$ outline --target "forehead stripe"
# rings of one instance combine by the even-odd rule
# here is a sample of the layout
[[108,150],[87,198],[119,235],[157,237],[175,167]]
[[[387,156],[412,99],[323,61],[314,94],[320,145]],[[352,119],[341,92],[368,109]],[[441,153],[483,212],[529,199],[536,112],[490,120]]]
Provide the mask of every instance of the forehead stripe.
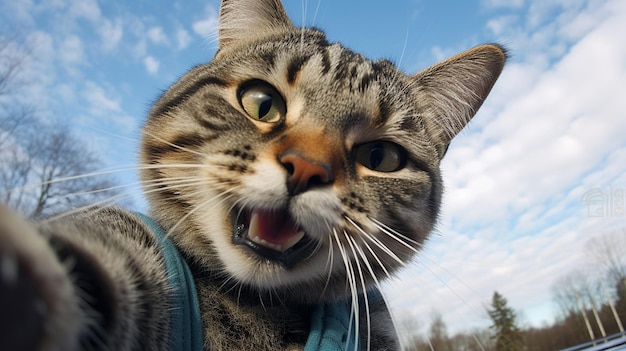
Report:
[[288,65],[287,70],[287,80],[290,85],[294,83],[297,76],[297,75],[311,57],[309,56],[296,56],[298,57],[293,58]]

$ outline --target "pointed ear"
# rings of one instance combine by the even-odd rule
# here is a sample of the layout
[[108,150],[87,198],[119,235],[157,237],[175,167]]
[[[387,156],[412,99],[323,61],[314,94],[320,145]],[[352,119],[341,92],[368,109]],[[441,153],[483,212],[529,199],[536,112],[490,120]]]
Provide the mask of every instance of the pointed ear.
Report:
[[503,47],[496,45],[482,45],[455,56],[422,71],[411,77],[412,85],[416,88],[418,101],[426,106],[427,122],[435,135],[438,150],[442,157],[450,142],[469,122],[478,110],[491,90],[502,70],[507,57],[506,51]]
[[219,44],[220,48],[228,45],[236,41],[253,39],[259,36],[287,31],[293,28],[293,25],[289,19],[280,0],[222,0],[220,9],[219,26]]

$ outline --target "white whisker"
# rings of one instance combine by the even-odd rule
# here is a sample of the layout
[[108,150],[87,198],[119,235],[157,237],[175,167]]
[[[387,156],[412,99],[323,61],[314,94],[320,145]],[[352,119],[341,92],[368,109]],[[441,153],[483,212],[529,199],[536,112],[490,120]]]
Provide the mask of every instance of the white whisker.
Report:
[[424,245],[412,239],[407,237],[374,218],[368,217],[379,229],[390,236],[403,245],[418,254],[419,249],[408,244],[411,243],[418,247],[422,247]]
[[[401,234],[374,218],[369,219],[383,232],[406,247],[412,249],[416,254],[420,250],[411,246],[407,242],[412,243],[419,247],[421,244]],[[455,297],[476,314],[480,315],[481,313],[465,299],[442,278],[426,265],[421,265],[425,269],[450,291]],[[430,259],[421,252],[418,259],[423,260],[427,260],[440,269],[448,274],[477,296],[479,296],[479,294],[462,280],[444,267],[439,264],[434,260]],[[475,335],[472,336],[480,348],[484,351],[483,346]]]
[[202,156],[207,156],[203,153],[199,152],[180,146],[170,142],[162,138],[155,135],[144,130],[143,133],[157,140],[162,142],[167,145],[175,148],[195,155]]
[[[337,231],[333,228],[333,237],[335,240],[340,251],[343,262],[346,269],[346,276],[347,284],[350,290],[351,296],[351,310],[349,323],[348,336],[352,331],[353,325],[358,325],[359,316],[358,305],[358,297],[356,283],[356,279],[354,275],[354,271],[352,266],[350,263],[346,250],[342,244],[339,238]],[[358,338],[358,328],[355,328],[354,335]],[[349,341],[350,340],[346,340],[346,347]],[[358,342],[358,339],[355,339],[355,342]]]
[[328,246],[329,246],[328,251],[328,255],[326,263],[326,267],[328,268],[328,275],[323,289],[321,295],[323,296],[327,289],[331,279],[334,266],[334,246],[331,241]]
[[[184,215],[176,224],[169,229],[166,235],[169,236],[173,233],[180,224],[187,220],[190,216],[194,214],[199,210],[203,208],[210,203],[214,202],[216,198],[221,197],[228,193],[236,190],[238,188],[234,187],[226,191],[225,191],[211,198],[204,201]],[[199,194],[203,194],[206,190],[202,189],[197,192],[190,194],[192,196]],[[225,200],[224,197],[221,201],[225,201],[228,197]],[[215,204],[216,206],[219,202]],[[229,195],[229,197],[231,196],[233,195]]]
[[[367,337],[367,350],[370,350],[371,342],[371,324],[369,302],[366,285],[364,277],[363,272],[359,263],[359,255],[356,254],[359,249],[354,238],[346,234],[347,240],[355,259],[355,264],[357,267],[361,284],[365,308],[366,323],[368,332]],[[369,268],[375,281],[377,280],[366,258],[362,257],[363,258],[362,262]],[[356,331],[360,329],[358,326],[358,320],[357,325]],[[355,351],[357,347],[355,344]]]
[[352,224],[358,231],[364,235],[369,239],[371,239],[374,244],[386,253],[393,259],[399,263],[400,265],[404,266],[406,263],[402,260],[392,251],[378,239],[372,236],[367,233],[351,219],[347,217],[346,216],[346,220]]

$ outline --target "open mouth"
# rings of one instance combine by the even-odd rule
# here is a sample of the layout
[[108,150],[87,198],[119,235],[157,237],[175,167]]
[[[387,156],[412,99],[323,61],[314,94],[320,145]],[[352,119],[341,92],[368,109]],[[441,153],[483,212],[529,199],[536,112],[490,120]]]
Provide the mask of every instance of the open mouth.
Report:
[[238,245],[244,245],[256,253],[264,257],[278,262],[287,268],[291,268],[304,259],[310,256],[315,249],[315,243],[294,221],[286,210],[269,210],[254,209],[250,210],[236,210],[233,214],[234,229],[233,234],[233,242]]

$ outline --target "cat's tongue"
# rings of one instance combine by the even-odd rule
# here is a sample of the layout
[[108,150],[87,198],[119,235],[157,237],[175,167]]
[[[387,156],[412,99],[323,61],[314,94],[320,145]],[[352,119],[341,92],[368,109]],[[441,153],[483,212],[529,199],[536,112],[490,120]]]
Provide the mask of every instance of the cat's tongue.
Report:
[[260,245],[276,251],[283,252],[297,244],[305,235],[303,231],[299,229],[297,225],[285,211],[274,212],[261,210],[253,210],[250,214],[250,221],[248,235],[250,240]]

